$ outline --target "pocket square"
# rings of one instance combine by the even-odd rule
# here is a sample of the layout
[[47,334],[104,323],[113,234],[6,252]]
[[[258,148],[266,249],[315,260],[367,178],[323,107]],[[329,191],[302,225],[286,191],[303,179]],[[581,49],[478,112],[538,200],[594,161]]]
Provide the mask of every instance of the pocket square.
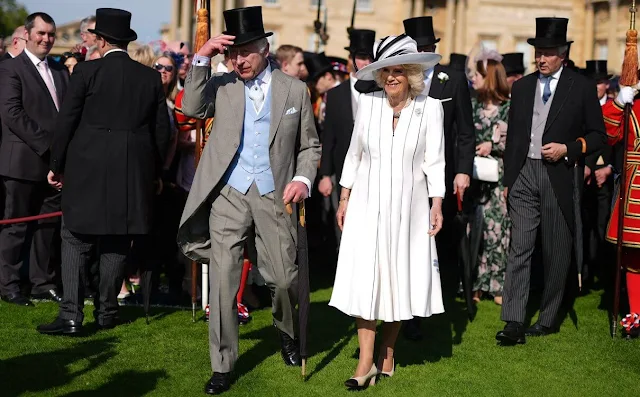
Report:
[[291,115],[296,113],[300,111],[298,110],[294,107],[290,108],[285,112],[285,115]]
[[452,98],[444,98],[446,99],[442,99],[439,101],[443,102],[447,102],[452,100]]

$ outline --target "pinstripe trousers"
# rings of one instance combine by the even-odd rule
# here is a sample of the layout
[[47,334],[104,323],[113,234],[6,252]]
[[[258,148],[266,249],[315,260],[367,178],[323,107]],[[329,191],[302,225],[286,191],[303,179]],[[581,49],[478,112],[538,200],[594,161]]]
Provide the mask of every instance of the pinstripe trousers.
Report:
[[527,158],[515,182],[509,191],[508,202],[509,215],[512,221],[511,242],[505,277],[501,319],[507,321],[524,322],[530,286],[530,276],[532,255],[535,248],[537,235],[540,231],[542,250],[542,258],[544,273],[544,286],[538,322],[545,327],[554,327],[558,311],[563,298],[567,275],[570,267],[572,251],[572,235],[558,203],[549,179],[545,164],[540,160]]
[[63,301],[60,306],[60,318],[82,323],[84,316],[83,312],[84,302],[84,273],[89,264],[98,258],[99,280],[98,290],[95,296],[95,320],[102,325],[109,321],[113,321],[118,309],[117,296],[120,290],[124,276],[125,261],[130,248],[130,236],[124,235],[91,235],[76,233],[67,229],[63,218],[61,231],[62,247],[62,261],[61,272],[63,288]]

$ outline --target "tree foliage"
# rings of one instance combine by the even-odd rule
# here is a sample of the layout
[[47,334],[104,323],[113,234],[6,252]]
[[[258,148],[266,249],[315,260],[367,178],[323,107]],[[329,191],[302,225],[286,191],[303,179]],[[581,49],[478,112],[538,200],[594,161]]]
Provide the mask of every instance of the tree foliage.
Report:
[[0,0],[0,37],[6,37],[11,35],[15,29],[17,27],[23,24],[28,14],[28,12],[24,6],[16,2],[16,0]]

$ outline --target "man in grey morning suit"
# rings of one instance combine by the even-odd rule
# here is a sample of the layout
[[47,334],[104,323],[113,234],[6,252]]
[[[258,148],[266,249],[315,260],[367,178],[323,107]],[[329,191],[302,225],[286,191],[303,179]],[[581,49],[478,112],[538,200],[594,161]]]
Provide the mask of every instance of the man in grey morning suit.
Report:
[[[503,295],[502,320],[507,322],[505,328],[496,335],[496,339],[503,344],[525,343],[525,336],[543,336],[555,331],[558,312],[561,304],[571,261],[575,228],[573,193],[574,166],[584,164],[584,155],[597,150],[604,145],[606,138],[603,120],[594,82],[563,66],[569,43],[566,38],[568,20],[564,18],[536,18],[536,37],[527,41],[535,47],[538,72],[524,77],[513,84],[504,162],[505,166],[504,184],[507,188],[509,213],[512,220],[511,246],[507,265]],[[524,325],[529,288],[531,260],[539,230],[541,236],[544,273],[544,288],[538,321],[525,331]]]
[[[183,112],[189,116],[201,118],[215,117],[211,135],[205,148],[184,210],[178,234],[178,244],[186,255],[194,260],[210,263],[211,305],[209,329],[210,355],[213,373],[205,388],[207,394],[218,394],[228,390],[232,371],[238,354],[238,330],[236,296],[241,276],[243,247],[250,230],[254,230],[260,272],[273,292],[273,317],[281,339],[283,359],[287,365],[300,365],[300,358],[294,332],[297,270],[296,263],[296,215],[286,215],[285,203],[300,201],[308,197],[320,157],[320,148],[307,88],[303,83],[270,66],[268,61],[269,47],[262,21],[261,6],[224,11],[227,31],[209,40],[194,58],[193,65],[186,79]],[[210,58],[224,51],[229,55],[234,68],[232,72],[210,76]]]

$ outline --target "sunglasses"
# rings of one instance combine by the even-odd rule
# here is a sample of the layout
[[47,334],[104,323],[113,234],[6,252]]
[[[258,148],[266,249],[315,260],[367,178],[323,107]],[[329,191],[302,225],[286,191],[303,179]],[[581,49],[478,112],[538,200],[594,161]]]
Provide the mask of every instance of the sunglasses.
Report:
[[160,72],[163,70],[165,70],[170,73],[173,72],[174,68],[172,65],[164,65],[157,63],[154,66],[155,69]]

